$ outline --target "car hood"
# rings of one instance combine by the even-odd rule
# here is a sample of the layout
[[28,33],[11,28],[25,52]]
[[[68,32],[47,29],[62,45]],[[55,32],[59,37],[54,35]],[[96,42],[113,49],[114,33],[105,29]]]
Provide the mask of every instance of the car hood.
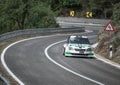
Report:
[[84,48],[88,48],[91,47],[90,44],[69,44],[69,46],[74,47]]

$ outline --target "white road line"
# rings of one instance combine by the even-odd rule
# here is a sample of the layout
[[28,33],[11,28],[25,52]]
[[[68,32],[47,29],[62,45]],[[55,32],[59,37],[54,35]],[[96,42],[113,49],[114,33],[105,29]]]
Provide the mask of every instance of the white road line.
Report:
[[60,64],[51,58],[48,53],[48,49],[57,44],[64,42],[65,40],[61,41],[60,41],[52,44],[47,47],[44,52],[45,52],[46,57],[55,64],[60,67],[67,71],[68,71],[78,76],[90,81],[95,83],[99,85],[106,85],[102,83],[87,77],[76,72],[71,70]]
[[[109,60],[109,59],[103,57],[97,54],[95,54],[95,56],[98,60],[103,61],[103,62],[115,67],[119,69],[120,69],[120,64],[114,62]],[[97,43],[96,43],[91,46],[94,48],[99,44]]]
[[1,55],[1,61],[4,67],[11,76],[21,85],[25,85],[24,84],[21,80],[17,78],[15,74],[9,69],[5,61],[4,57],[7,50],[9,48],[19,42],[16,42],[10,45],[4,49]]
[[2,64],[7,71],[15,80],[17,82],[21,85],[26,85],[13,73],[7,65],[4,58],[5,56],[6,51],[11,47],[16,44],[21,42],[34,39],[48,37],[53,36],[55,35],[51,35],[49,36],[44,36],[40,37],[42,36],[36,37],[34,37],[30,38],[17,41],[11,44],[5,48],[1,54],[1,60]]
[[[1,54],[1,62],[4,67],[9,74],[14,78],[12,79],[16,79],[14,80],[19,83],[21,85],[26,85],[13,73],[7,65],[4,58],[5,56],[6,51],[11,47],[16,44],[21,42],[34,39],[41,38],[50,37],[54,36],[58,35],[56,36],[68,35],[70,34],[57,34],[55,35],[43,36],[34,37],[30,38],[17,41],[11,44],[4,49]],[[88,33],[92,31],[86,31],[88,32],[80,33],[81,34]]]
[[120,69],[120,64],[114,62],[109,60],[109,59],[103,57],[97,54],[95,54],[95,57],[99,60],[105,63],[117,68],[118,69]]
[[1,61],[4,67],[7,71],[15,80],[16,81],[21,85],[26,85],[13,73],[7,65],[4,58],[5,56],[6,51],[11,47],[16,44],[21,42],[34,39],[47,37],[49,36],[43,36],[45,37],[41,36],[43,37],[38,36],[40,37],[36,37],[25,39],[18,41],[15,42],[6,47],[1,54]]

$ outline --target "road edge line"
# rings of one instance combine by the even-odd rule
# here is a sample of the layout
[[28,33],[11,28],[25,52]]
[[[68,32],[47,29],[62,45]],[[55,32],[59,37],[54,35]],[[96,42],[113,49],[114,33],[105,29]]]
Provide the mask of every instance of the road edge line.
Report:
[[[96,53],[95,52],[95,57],[99,60],[103,61],[103,62],[108,64],[119,69],[120,69],[120,64],[119,64],[108,59]],[[93,48],[97,47],[97,46],[99,42],[96,43],[92,45]]]
[[21,85],[25,85],[21,80],[17,78],[15,74],[9,69],[5,61],[4,56],[7,50],[7,49],[16,44],[20,42],[20,41],[13,43],[8,46],[2,51],[1,56],[1,60],[2,64],[9,74],[10,75],[14,78],[12,79],[16,79],[14,80],[16,81]]
[[71,73],[78,76],[90,81],[100,85],[106,85],[102,83],[97,81],[85,76],[78,73],[69,69],[66,67],[60,64],[54,60],[49,56],[47,52],[48,50],[48,49],[57,44],[64,42],[66,40],[62,40],[62,41],[57,42],[50,45],[45,48],[44,52],[47,58],[51,61],[58,66]]
[[[14,73],[10,70],[6,63],[4,59],[4,56],[7,50],[14,45],[18,43],[23,42],[29,40],[35,39],[39,38],[50,37],[58,35],[60,36],[64,35],[68,35],[70,34],[65,34],[59,35],[61,34],[55,34],[57,35],[44,36],[40,36],[28,38],[20,40],[17,41],[12,43],[5,48],[3,50],[0,56],[1,58],[1,62],[3,66],[11,77],[17,82],[21,85],[25,85]],[[79,34],[82,34],[91,32],[93,31],[88,30],[86,31],[85,29],[85,32]]]

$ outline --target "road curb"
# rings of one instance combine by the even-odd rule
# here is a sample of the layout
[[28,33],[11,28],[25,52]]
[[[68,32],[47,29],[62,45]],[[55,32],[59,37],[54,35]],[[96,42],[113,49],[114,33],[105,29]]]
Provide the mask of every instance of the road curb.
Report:
[[120,64],[119,64],[108,59],[100,55],[95,53],[95,54],[97,57],[96,58],[104,62],[105,63],[106,63],[119,69],[120,69]]
[[[95,52],[95,57],[98,59],[104,62],[105,63],[106,63],[119,69],[120,69],[120,64],[119,64],[108,59],[96,53]],[[97,47],[98,43],[96,43],[92,45],[93,48]],[[98,57],[96,57],[96,56],[97,56]]]

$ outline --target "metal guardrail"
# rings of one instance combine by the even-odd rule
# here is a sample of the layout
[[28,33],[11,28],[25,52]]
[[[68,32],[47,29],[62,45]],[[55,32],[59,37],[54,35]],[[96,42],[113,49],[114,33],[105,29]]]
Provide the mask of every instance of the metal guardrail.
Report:
[[87,26],[100,27],[104,27],[107,23],[111,21],[112,20],[104,19],[92,19],[82,18],[68,17],[58,17],[57,16],[56,21],[59,25],[61,27],[66,27],[66,25],[69,26],[79,26],[77,27],[83,26]]
[[83,30],[84,27],[79,27],[75,28],[76,27],[72,28],[45,28],[37,29],[33,29],[19,30],[11,32],[5,33],[1,35],[0,36],[0,42],[11,39],[12,38],[13,38],[21,36],[29,36],[42,35],[49,35],[59,33],[65,33],[72,32],[70,33],[80,32],[84,32],[84,28]]
[[0,85],[10,85],[9,81],[5,78],[1,75],[3,74],[0,74]]
[[56,21],[66,22],[79,23],[87,23],[100,24],[106,24],[110,21],[112,20],[106,19],[91,19],[85,18],[81,18],[67,17],[58,17],[57,16]]

